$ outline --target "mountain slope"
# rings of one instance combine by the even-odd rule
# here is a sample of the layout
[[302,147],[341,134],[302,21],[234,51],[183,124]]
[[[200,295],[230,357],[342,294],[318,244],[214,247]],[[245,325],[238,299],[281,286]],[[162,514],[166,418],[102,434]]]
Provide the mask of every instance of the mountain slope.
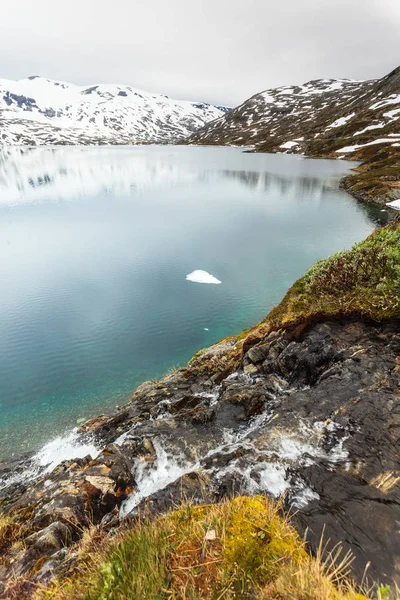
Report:
[[381,79],[368,81],[332,80],[315,80],[300,86],[287,86],[265,91],[254,96],[219,119],[208,124],[187,139],[190,144],[224,144],[254,147],[257,151],[304,153],[310,156],[321,157],[365,159],[385,148],[389,154],[398,155],[400,146],[400,67]]
[[311,157],[342,158],[364,161],[354,174],[345,179],[344,186],[357,198],[364,201],[380,203],[392,202],[392,206],[400,209],[400,66],[381,79],[369,81],[329,80],[315,80],[300,86],[286,86],[259,93],[220,118],[206,125],[188,138],[185,142],[191,144],[249,146],[256,151],[272,152],[301,153]]
[[18,81],[0,80],[0,145],[29,144],[94,144],[161,143],[170,142],[176,138],[188,135],[209,121],[221,116],[226,109],[207,104],[173,100],[163,95],[149,93],[126,86],[102,84],[84,87],[37,77],[32,77]]

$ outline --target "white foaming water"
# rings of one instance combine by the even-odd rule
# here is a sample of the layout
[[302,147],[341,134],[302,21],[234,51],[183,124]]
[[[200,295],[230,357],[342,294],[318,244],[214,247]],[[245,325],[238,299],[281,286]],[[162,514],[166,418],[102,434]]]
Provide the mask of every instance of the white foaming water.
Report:
[[320,499],[320,495],[310,488],[304,485],[299,490],[295,495],[292,500],[293,504],[296,508],[303,508],[308,505],[311,501]]
[[212,470],[213,475],[218,481],[229,474],[234,474],[240,478],[243,491],[251,494],[266,493],[275,498],[281,496],[290,490],[295,493],[293,497],[293,505],[299,508],[304,507],[311,501],[319,498],[318,494],[302,481],[293,482],[290,473],[297,468],[310,465],[321,458],[329,462],[332,467],[348,458],[348,453],[344,446],[344,442],[348,439],[348,435],[343,432],[332,448],[326,452],[322,445],[327,435],[341,429],[337,423],[331,422],[327,424],[322,422],[308,423],[300,421],[298,430],[289,433],[282,430],[274,430],[260,447],[257,442],[257,437],[252,441],[250,434],[260,427],[266,419],[271,420],[271,413],[264,413],[254,419],[250,427],[241,433],[224,430],[223,435],[224,443],[208,453],[207,457],[232,454],[234,450],[240,447],[246,454],[246,460],[251,462],[243,467],[240,458],[233,458],[225,468]]
[[190,463],[183,457],[176,458],[168,454],[158,439],[152,439],[153,445],[156,452],[156,458],[155,463],[149,464],[137,458],[133,474],[137,485],[137,491],[125,501],[121,507],[120,512],[122,517],[126,516],[130,512],[144,499],[163,489],[184,475],[201,467],[199,463]]
[[99,455],[100,451],[90,442],[83,443],[76,429],[64,436],[59,436],[47,444],[35,455],[33,460],[40,467],[45,467],[45,473],[50,473],[57,465],[66,460],[83,458],[89,455],[94,459]]
[[34,455],[27,461],[27,468],[8,477],[0,478],[0,490],[4,489],[14,484],[25,483],[36,479],[45,474],[51,473],[62,461],[83,458],[89,455],[93,458],[97,457],[101,451],[88,439],[83,442],[76,428],[63,436],[59,436],[45,445]]
[[212,392],[202,392],[195,395],[198,397],[204,398],[209,400],[209,406],[211,407],[217,404],[218,402],[221,389],[221,385],[218,385],[214,387]]
[[[285,466],[279,463],[263,463],[261,468],[257,470],[259,478],[259,483],[254,486],[254,492],[262,491],[266,491],[275,498],[284,494],[290,487],[286,477],[286,470]],[[256,483],[250,476],[251,466],[249,472],[248,482]]]
[[216,278],[212,275],[205,271],[201,270],[195,270],[186,276],[186,280],[198,283],[209,284],[221,284],[221,281]]

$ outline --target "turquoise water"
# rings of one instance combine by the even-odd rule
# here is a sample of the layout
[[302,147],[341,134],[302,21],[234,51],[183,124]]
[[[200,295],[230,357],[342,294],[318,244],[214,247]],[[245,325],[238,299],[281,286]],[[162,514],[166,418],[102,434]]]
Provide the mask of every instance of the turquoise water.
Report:
[[[196,350],[258,322],[279,301],[289,286],[315,261],[364,238],[386,214],[360,205],[338,188],[340,178],[353,165],[339,161],[309,160],[297,156],[248,154],[232,148],[154,147],[6,149],[0,150],[0,456],[32,450],[89,417],[127,401],[134,388],[144,380],[159,377],[169,369],[185,363]],[[205,270],[223,282],[219,286],[188,282],[185,276],[197,269]]]

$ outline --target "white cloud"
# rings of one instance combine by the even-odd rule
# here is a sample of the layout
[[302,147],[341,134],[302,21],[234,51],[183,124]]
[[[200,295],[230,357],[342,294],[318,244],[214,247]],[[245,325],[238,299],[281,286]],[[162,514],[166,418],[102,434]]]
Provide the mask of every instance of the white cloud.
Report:
[[15,78],[36,74],[83,84],[102,82],[124,83],[177,97],[235,104],[264,89],[278,85],[297,83],[319,77],[371,78],[381,76],[396,66],[400,55],[400,3],[396,0],[318,0],[286,0],[276,3],[266,0],[198,0],[191,2],[184,0],[114,0],[111,4],[102,0],[71,0],[61,6],[51,0],[21,0],[8,4],[2,15],[0,26],[0,77]]

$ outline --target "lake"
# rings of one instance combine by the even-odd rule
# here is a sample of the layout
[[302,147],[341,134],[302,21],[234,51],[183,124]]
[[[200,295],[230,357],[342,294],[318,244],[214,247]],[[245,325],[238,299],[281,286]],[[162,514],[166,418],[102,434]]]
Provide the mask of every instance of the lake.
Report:
[[[359,204],[338,188],[341,177],[355,164],[325,160],[311,160],[295,155],[250,154],[236,148],[156,146],[111,147],[0,148],[0,415],[0,457],[33,450],[92,416],[126,402],[134,388],[144,380],[158,378],[168,370],[183,364],[198,350],[260,321],[282,297],[288,288],[313,262],[366,237],[387,213]],[[187,280],[187,275],[202,269],[222,283],[216,285]]]

